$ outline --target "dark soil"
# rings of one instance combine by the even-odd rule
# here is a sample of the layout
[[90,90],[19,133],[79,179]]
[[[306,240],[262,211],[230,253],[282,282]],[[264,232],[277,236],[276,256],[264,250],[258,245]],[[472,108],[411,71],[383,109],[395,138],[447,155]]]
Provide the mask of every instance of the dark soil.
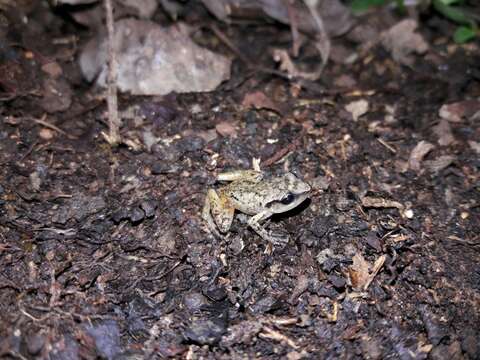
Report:
[[[31,22],[10,28],[1,49],[0,161],[0,355],[9,358],[92,359],[97,357],[120,359],[171,357],[181,358],[394,359],[480,359],[480,157],[472,144],[480,139],[479,119],[466,116],[450,124],[454,141],[441,145],[436,130],[442,105],[480,97],[479,44],[457,45],[425,22],[420,30],[431,47],[427,55],[416,57],[412,67],[397,65],[380,45],[374,46],[351,65],[329,62],[321,81],[299,84],[250,68],[236,60],[231,79],[213,93],[145,97],[121,96],[119,103],[122,111],[136,107],[137,117],[125,117],[121,133],[127,144],[111,149],[100,134],[106,131],[106,103],[81,78],[75,60],[76,50],[89,35],[88,31],[75,26],[66,15],[43,7],[31,15]],[[295,211],[274,218],[266,228],[289,234],[289,243],[274,249],[237,218],[226,239],[217,239],[208,232],[200,216],[207,188],[215,186],[215,175],[223,170],[251,168],[252,158],[261,158],[263,170],[277,175],[291,170],[313,185],[311,198]],[[278,25],[232,26],[217,24],[241,50],[267,67],[274,67],[265,49],[279,33],[288,40],[289,29]],[[63,81],[72,92],[71,104],[61,104],[48,114],[45,65],[51,61],[61,66]],[[386,260],[367,288],[356,286],[359,274],[351,259],[361,256],[372,266],[379,259]],[[242,106],[244,96],[261,90],[277,107],[273,111]],[[435,145],[415,169],[409,166],[410,153],[423,140]],[[360,99],[368,100],[370,110],[355,122],[344,106]],[[149,150],[142,146],[146,134],[157,139]],[[344,76],[354,81],[347,88],[335,85]],[[446,155],[453,157],[446,167],[433,162]],[[335,43],[353,51],[353,44],[341,38]],[[367,205],[365,198],[375,199],[384,205]],[[75,42],[52,41],[79,35]],[[202,35],[208,44],[213,34],[206,32]],[[229,52],[217,43],[217,51]]]

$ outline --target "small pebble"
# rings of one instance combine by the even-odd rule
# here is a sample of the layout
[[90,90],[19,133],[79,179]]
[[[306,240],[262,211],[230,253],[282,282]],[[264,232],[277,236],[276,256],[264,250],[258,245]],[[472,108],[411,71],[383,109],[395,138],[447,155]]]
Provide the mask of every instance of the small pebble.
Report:
[[183,302],[186,308],[191,311],[194,312],[201,309],[201,307],[208,304],[208,302],[205,296],[200,293],[196,292],[191,292],[184,295]]
[[55,135],[54,131],[51,130],[46,128],[42,128],[39,132],[39,137],[44,140],[51,140],[54,136]]
[[130,215],[130,219],[132,223],[137,223],[141,221],[145,218],[145,212],[141,209],[139,207],[135,207],[131,212]]
[[412,219],[414,215],[414,213],[412,209],[406,209],[404,213],[404,216],[409,219]]

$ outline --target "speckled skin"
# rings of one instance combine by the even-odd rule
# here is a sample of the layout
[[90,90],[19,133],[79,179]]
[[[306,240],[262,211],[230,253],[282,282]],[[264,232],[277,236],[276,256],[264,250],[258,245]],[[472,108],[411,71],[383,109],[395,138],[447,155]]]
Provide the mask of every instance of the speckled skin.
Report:
[[261,172],[249,170],[219,174],[218,180],[231,181],[231,183],[217,190],[209,189],[207,195],[202,215],[209,228],[214,234],[219,235],[218,230],[222,233],[228,232],[233,220],[235,210],[252,216],[248,223],[262,238],[273,243],[278,243],[277,239],[273,238],[259,223],[267,219],[272,215],[288,211],[296,207],[306,199],[311,189],[309,185],[291,173],[287,173],[281,176],[268,178]]

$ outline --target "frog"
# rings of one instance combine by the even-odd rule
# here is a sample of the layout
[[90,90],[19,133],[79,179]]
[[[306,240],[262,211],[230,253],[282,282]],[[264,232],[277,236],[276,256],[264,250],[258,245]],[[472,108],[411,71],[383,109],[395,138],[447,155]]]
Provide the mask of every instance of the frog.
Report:
[[311,190],[311,186],[290,171],[278,176],[269,176],[262,170],[236,170],[218,174],[217,180],[229,183],[216,190],[212,188],[208,189],[202,213],[202,217],[211,233],[218,237],[229,232],[235,215],[236,211],[249,216],[247,223],[260,237],[274,245],[284,244],[286,239],[270,234],[262,224],[274,214],[283,213],[295,208],[307,199]]

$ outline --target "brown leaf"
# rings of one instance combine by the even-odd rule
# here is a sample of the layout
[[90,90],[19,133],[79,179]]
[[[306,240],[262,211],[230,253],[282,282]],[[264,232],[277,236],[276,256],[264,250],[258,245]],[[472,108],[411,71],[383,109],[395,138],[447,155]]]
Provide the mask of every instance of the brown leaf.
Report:
[[41,66],[42,71],[49,75],[53,78],[59,78],[63,73],[63,71],[61,67],[57,62],[53,61],[45,64]]
[[382,34],[382,43],[385,48],[391,52],[393,59],[397,62],[408,66],[412,65],[414,60],[410,55],[413,53],[423,54],[427,51],[428,45],[421,35],[414,32],[418,26],[418,23],[412,19],[406,19],[398,23]]
[[281,112],[277,104],[276,104],[268,97],[261,91],[255,91],[246,94],[242,102],[242,106],[247,108],[264,109],[272,110],[278,113],[282,113]]
[[440,156],[433,160],[427,161],[425,161],[425,167],[431,172],[436,173],[446,168],[452,164],[455,159],[455,157],[451,155],[442,155],[444,156]]
[[65,79],[61,78],[57,79],[53,78],[48,78],[43,81],[43,97],[40,104],[45,111],[49,113],[61,112],[67,110],[70,106],[72,102],[73,92],[69,83]]
[[476,100],[465,100],[457,103],[445,104],[440,108],[439,112],[439,116],[443,119],[445,119],[451,122],[461,122],[463,118],[469,118],[475,115],[480,109],[480,101]]
[[[289,16],[289,12],[294,14],[295,24],[301,32],[307,33],[313,36],[318,34],[318,28],[314,18],[303,3],[298,1],[294,1],[287,5],[287,2],[275,0],[244,0],[240,1],[236,0],[202,0],[205,7],[219,19],[228,23],[233,19],[264,20],[268,21],[268,16],[284,24],[295,25],[291,22],[293,17]],[[354,19],[348,7],[338,0],[325,0],[316,2],[315,9],[322,17],[326,31],[331,36],[339,36],[345,33],[351,28],[354,23]]]
[[369,271],[370,265],[359,252],[352,257],[353,264],[348,268],[351,284],[352,284],[352,288],[358,291],[362,291],[364,287],[369,281]]
[[423,159],[434,147],[434,145],[423,140],[422,139],[415,147],[412,151],[409,158],[409,168],[415,171],[419,171],[421,167],[421,163]]
[[236,137],[237,135],[237,130],[234,124],[230,122],[226,121],[222,121],[215,126],[215,128],[218,133],[219,134],[224,137],[230,136],[231,137]]
[[202,138],[206,143],[210,142],[214,140],[218,137],[216,129],[211,129],[209,130],[199,131],[195,134],[198,136]]
[[363,115],[368,112],[369,108],[369,104],[366,100],[362,99],[350,103],[345,106],[345,109],[352,114],[353,120],[356,121]]
[[443,119],[437,125],[432,128],[433,133],[438,137],[438,144],[442,146],[447,146],[454,142],[455,140],[449,123],[447,120]]
[[383,266],[386,259],[386,255],[382,255],[377,259],[372,268],[370,263],[366,261],[360,253],[358,253],[352,258],[353,264],[349,268],[349,272],[351,284],[353,289],[359,291],[363,291],[367,290],[369,286],[375,277],[379,272]]
[[352,76],[346,74],[342,74],[334,80],[334,85],[338,87],[348,88],[352,88],[356,86],[357,82],[355,80]]
[[470,141],[468,141],[469,146],[478,154],[480,155],[480,142]]
[[[168,27],[163,27],[153,22],[128,18],[115,21],[115,35],[113,43],[116,54],[118,66],[117,84],[120,91],[129,92],[135,95],[164,95],[172,92],[181,93],[212,91],[222,82],[230,77],[230,70],[231,60],[227,57],[211,51],[196,44],[190,37],[192,30],[186,24],[178,22]],[[105,36],[93,37],[85,46],[79,57],[79,63],[83,76],[89,81],[95,80],[97,85],[105,87],[107,79],[107,67],[105,66],[107,46],[107,40]]]

